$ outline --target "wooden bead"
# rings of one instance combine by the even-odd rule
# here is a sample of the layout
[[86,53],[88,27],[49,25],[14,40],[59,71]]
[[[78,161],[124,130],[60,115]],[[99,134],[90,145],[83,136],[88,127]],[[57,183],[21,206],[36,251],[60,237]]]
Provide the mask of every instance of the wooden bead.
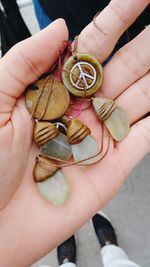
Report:
[[91,133],[90,129],[79,120],[75,118],[71,120],[68,125],[67,137],[70,144],[77,144],[81,142],[85,137]]
[[34,130],[34,139],[38,146],[40,146],[46,143],[50,140],[51,140],[56,137],[59,133],[59,131],[53,123],[42,121],[38,121],[40,122],[36,122]]
[[57,119],[63,116],[67,110],[70,102],[70,97],[68,92],[64,86],[59,80],[55,78],[53,82],[52,79],[43,78],[43,79],[38,80],[35,84],[31,85],[26,94],[26,105],[29,112],[31,115],[33,112],[33,117],[38,119],[52,121]]
[[72,94],[78,97],[87,97],[94,94],[95,92],[99,90],[103,80],[103,72],[102,67],[100,63],[93,55],[82,53],[78,53],[76,58],[75,56],[71,56],[66,62],[63,68],[62,73],[62,79],[65,86]]
[[44,155],[41,155],[36,158],[36,163],[33,171],[34,181],[37,182],[42,182],[49,178],[49,177],[53,176],[54,173],[59,169],[60,169],[57,165],[56,161],[51,159],[46,158]]

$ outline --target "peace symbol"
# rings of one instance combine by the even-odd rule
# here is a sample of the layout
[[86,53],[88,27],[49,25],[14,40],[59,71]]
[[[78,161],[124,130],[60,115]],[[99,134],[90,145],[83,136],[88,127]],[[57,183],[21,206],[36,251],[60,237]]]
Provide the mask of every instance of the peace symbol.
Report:
[[[72,84],[76,89],[83,90],[87,90],[94,86],[94,85],[96,82],[96,71],[94,67],[89,63],[84,61],[81,61],[77,63],[72,67],[70,74],[70,80]],[[88,74],[86,71],[85,73],[85,69],[88,68]],[[89,73],[90,71],[90,75]]]

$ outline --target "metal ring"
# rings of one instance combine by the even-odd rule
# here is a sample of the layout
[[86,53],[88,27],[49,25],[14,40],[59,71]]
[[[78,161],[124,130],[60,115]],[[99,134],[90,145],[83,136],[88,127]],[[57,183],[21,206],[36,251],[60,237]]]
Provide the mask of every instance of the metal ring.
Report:
[[67,134],[67,128],[64,124],[60,122],[56,122],[56,123],[53,124],[57,126],[56,127],[58,130],[60,126],[64,129]]

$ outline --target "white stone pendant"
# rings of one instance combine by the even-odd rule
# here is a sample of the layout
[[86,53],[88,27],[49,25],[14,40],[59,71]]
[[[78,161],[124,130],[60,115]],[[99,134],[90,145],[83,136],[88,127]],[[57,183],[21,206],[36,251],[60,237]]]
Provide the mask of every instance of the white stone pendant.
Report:
[[40,192],[43,197],[54,204],[58,206],[65,204],[68,199],[70,195],[70,187],[66,177],[65,176],[63,172],[59,170],[54,175],[42,182],[38,182],[37,185]]
[[72,150],[72,152],[74,159],[76,162],[79,161],[89,158],[89,157],[93,157],[92,159],[86,160],[83,162],[82,163],[82,164],[87,165],[93,164],[100,160],[101,155],[99,155],[95,157],[94,156],[98,154],[100,151],[100,146],[96,141],[91,135],[89,135],[78,144],[72,145],[71,144]]

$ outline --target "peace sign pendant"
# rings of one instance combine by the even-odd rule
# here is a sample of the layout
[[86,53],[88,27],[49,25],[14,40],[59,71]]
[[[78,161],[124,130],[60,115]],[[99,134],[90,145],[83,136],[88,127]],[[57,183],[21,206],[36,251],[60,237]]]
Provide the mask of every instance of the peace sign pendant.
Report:
[[103,80],[103,73],[102,66],[98,60],[92,55],[84,53],[78,53],[76,56],[72,55],[66,62],[63,68],[62,73],[62,79],[65,86],[69,91],[72,94],[78,97],[87,97],[92,95],[97,91],[99,90]]

